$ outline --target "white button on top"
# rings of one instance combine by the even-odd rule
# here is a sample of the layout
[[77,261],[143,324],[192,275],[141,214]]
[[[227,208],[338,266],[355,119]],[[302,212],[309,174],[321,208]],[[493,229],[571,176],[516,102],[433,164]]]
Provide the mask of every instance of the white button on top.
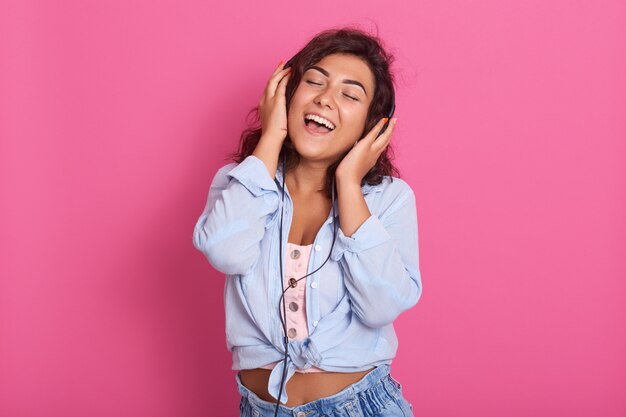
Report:
[[311,285],[312,288],[317,288],[318,285],[317,282],[312,282]]
[[313,323],[313,325],[315,328],[318,324],[318,322],[316,319]]
[[321,249],[321,247],[319,244],[315,246],[315,250],[318,251],[322,250]]
[[306,417],[307,414],[306,413],[301,411],[302,412],[298,412],[296,415],[296,417]]

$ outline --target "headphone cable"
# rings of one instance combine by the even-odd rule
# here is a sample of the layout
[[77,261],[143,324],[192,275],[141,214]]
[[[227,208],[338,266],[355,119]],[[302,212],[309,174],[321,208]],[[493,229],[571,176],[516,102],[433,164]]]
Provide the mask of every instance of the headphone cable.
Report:
[[[282,162],[282,193],[281,216],[279,231],[279,244],[280,246],[279,251],[280,273],[282,294],[279,300],[279,314],[281,321],[284,335],[283,339],[285,355],[283,359],[284,363],[280,386],[279,394],[276,403],[275,413],[274,416],[278,416],[279,407],[283,389],[286,377],[287,371],[288,349],[289,349],[288,338],[286,326],[286,307],[284,295],[289,288],[294,288],[297,282],[318,271],[323,267],[330,257],[335,243],[337,232],[337,224],[335,212],[335,179],[333,175],[331,191],[332,197],[332,208],[333,234],[333,239],[328,256],[324,262],[315,270],[296,280],[294,284],[290,285],[285,290],[282,263],[282,238],[283,234],[282,230],[284,207],[285,185],[285,161],[286,157],[283,153]],[[282,315],[280,307],[282,301]]]

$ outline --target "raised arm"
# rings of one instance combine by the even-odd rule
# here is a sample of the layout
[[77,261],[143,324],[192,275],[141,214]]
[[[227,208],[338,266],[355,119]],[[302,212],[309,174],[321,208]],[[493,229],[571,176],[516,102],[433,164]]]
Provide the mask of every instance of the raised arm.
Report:
[[251,268],[260,256],[260,243],[266,230],[275,218],[279,205],[279,190],[262,161],[252,154],[237,166],[230,164],[220,169],[215,176],[210,187],[206,205],[194,228],[193,237],[193,245],[204,254],[214,268],[226,274],[243,274]]
[[205,208],[194,228],[193,239],[194,246],[205,254],[210,263],[218,270],[227,274],[243,274],[254,266],[260,255],[260,243],[266,230],[275,218],[279,203],[279,191],[274,180],[280,151],[287,134],[287,119],[285,99],[285,89],[289,78],[290,68],[283,69],[282,61],[271,76],[260,100],[258,109],[262,125],[262,134],[252,154],[248,156],[238,165],[229,164],[218,171],[211,184]]
[[[339,262],[345,273],[345,283],[355,314],[369,327],[381,327],[393,322],[399,314],[415,305],[421,296],[422,286],[419,264],[417,214],[414,193],[404,181],[394,177],[394,181],[380,196],[382,209],[380,213],[370,214],[351,236],[346,236],[340,226],[331,258]],[[353,202],[352,207],[359,206]]]

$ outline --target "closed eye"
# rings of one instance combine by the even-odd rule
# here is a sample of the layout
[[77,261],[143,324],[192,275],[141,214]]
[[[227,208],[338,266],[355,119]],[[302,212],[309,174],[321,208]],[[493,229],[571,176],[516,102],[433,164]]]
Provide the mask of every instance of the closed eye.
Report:
[[[306,80],[306,82],[312,85],[320,86],[323,84],[315,82],[310,80]],[[358,98],[356,98],[344,93],[344,96],[354,101],[358,101]]]

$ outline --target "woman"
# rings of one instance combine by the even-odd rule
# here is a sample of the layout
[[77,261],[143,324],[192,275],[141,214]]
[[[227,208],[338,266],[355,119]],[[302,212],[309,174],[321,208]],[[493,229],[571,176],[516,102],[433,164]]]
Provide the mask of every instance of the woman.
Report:
[[[388,69],[392,59],[377,39],[359,29],[326,30],[312,39],[292,60],[286,69],[281,62],[271,75],[257,109],[262,127],[245,131],[236,161],[219,169],[211,184],[207,204],[195,227],[193,241],[216,269],[226,274],[225,297],[227,346],[233,354],[233,368],[241,397],[241,416],[412,416],[412,407],[403,396],[400,385],[389,373],[398,343],[392,324],[397,316],[417,303],[422,291],[418,254],[417,219],[414,194],[406,182],[391,175],[398,172],[388,158],[388,147],[397,119],[384,119],[394,105],[392,77]],[[386,122],[389,127],[377,138]]]

